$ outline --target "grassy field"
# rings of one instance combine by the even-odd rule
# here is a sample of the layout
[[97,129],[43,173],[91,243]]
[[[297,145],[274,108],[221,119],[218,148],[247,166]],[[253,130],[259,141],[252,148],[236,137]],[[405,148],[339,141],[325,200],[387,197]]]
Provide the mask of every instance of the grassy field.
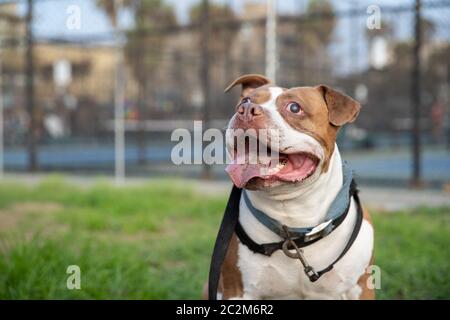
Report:
[[[207,277],[210,256],[215,236],[226,201],[227,195],[212,197],[194,193],[182,181],[159,181],[143,186],[117,188],[101,182],[92,187],[83,188],[68,184],[59,178],[52,178],[33,188],[18,184],[0,184],[0,299],[138,299],[200,299],[201,288]],[[445,208],[435,209],[424,208],[413,212],[382,213],[374,215],[376,230],[376,263],[382,269],[382,289],[377,291],[378,299],[450,299],[450,210]],[[81,269],[81,290],[67,290],[66,285],[66,268],[70,265],[78,265]]]

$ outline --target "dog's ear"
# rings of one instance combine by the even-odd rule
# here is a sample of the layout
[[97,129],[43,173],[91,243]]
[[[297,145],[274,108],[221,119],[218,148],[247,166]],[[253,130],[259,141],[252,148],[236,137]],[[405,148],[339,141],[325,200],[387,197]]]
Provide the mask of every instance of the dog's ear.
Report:
[[328,108],[329,118],[329,122],[335,126],[341,126],[347,123],[353,122],[359,114],[361,106],[359,102],[348,96],[325,85],[320,85],[316,87],[322,94]]
[[258,87],[259,87],[272,82],[269,79],[262,75],[256,74],[248,74],[239,77],[232,82],[223,92],[227,92],[237,85],[242,85],[242,89],[241,96],[245,96],[247,95],[253,90]]

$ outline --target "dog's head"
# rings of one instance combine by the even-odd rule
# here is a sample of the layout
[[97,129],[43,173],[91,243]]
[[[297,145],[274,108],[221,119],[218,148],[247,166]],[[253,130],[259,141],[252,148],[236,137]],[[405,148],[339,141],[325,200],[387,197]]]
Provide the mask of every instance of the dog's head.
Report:
[[[265,189],[287,184],[301,184],[317,178],[322,173],[327,172],[331,157],[334,151],[337,134],[340,127],[355,120],[360,110],[360,104],[348,96],[324,85],[312,87],[297,87],[288,89],[277,86],[264,76],[253,74],[242,76],[235,80],[226,88],[225,92],[240,84],[242,88],[241,95],[236,107],[236,112],[230,120],[227,132],[227,150],[233,160],[226,170],[236,186],[251,189]],[[244,136],[243,151],[239,151],[240,142]],[[252,139],[256,141],[256,149],[250,147]],[[260,158],[259,154],[263,149],[268,155]],[[251,161],[254,151],[259,155]]]

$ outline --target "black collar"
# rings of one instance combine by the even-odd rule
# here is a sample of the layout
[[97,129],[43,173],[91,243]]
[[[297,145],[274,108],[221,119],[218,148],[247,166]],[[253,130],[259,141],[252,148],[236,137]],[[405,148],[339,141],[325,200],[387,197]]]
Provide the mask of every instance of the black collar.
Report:
[[[316,233],[312,236],[309,236],[305,233],[298,233],[297,236],[293,235],[293,240],[298,248],[303,248],[325,237],[338,227],[345,219],[349,211],[352,196],[353,198],[357,192],[356,183],[352,179],[348,193],[349,192],[350,197],[345,209],[337,218],[333,219],[329,225],[324,229]],[[244,244],[251,250],[256,253],[262,254],[270,257],[275,251],[282,249],[282,244],[286,241],[287,237],[284,232],[279,234],[285,240],[278,242],[259,244],[257,243],[250,238],[238,220],[236,224],[235,231],[240,241]],[[289,249],[294,249],[291,245]]]
[[[307,243],[319,237],[324,237],[337,227],[345,218],[351,201],[352,196],[356,187],[353,181],[353,173],[349,166],[343,161],[342,168],[343,182],[335,197],[329,206],[322,222],[316,226],[291,227],[284,225],[253,205],[246,190],[242,191],[244,202],[250,213],[263,225],[281,238],[286,239],[288,234],[292,237],[301,240],[301,243]],[[263,253],[269,255],[272,253],[270,250]]]

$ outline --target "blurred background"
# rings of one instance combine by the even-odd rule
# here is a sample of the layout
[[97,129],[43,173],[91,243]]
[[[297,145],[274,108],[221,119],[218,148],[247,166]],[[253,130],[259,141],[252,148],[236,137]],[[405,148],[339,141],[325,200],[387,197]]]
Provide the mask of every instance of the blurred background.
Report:
[[[74,1],[37,0],[2,1],[0,3],[1,80],[3,120],[4,172],[47,172],[52,171],[88,174],[96,173],[109,174],[114,172],[115,119],[123,113],[125,137],[124,151],[126,174],[131,176],[176,175],[202,176],[202,166],[172,167],[170,159],[170,133],[177,128],[192,128],[193,120],[204,120],[204,127],[224,128],[233,111],[238,93],[223,95],[223,89],[237,76],[247,73],[267,73],[267,63],[275,65],[274,77],[279,85],[289,87],[324,83],[338,88],[361,101],[363,109],[357,123],[341,132],[340,144],[345,156],[365,182],[402,184],[422,182],[440,188],[450,180],[450,68],[450,1],[421,1],[417,11],[415,1],[365,1],[309,1],[295,0],[279,2],[276,7],[274,33],[268,18],[266,1],[210,1],[205,4],[201,1],[138,1],[82,0]],[[216,166],[211,177],[225,178],[222,167]]]
[[[0,0],[0,174],[3,178],[0,197],[0,231],[18,230],[25,223],[24,241],[28,243],[29,228],[39,212],[49,212],[51,221],[69,225],[71,232],[83,225],[91,236],[98,230],[125,235],[125,243],[144,230],[152,237],[160,219],[178,219],[177,212],[190,221],[203,218],[203,211],[214,210],[215,217],[206,226],[192,225],[195,230],[206,228],[202,247],[187,250],[186,259],[198,253],[200,262],[190,269],[180,264],[163,265],[176,275],[164,281],[155,297],[130,288],[117,292],[110,288],[115,294],[103,296],[94,289],[78,297],[131,297],[172,298],[195,297],[206,271],[210,249],[230,185],[222,165],[173,165],[170,158],[172,148],[171,133],[176,128],[193,129],[193,120],[203,120],[203,128],[224,128],[233,113],[239,90],[224,95],[223,90],[234,78],[247,73],[265,74],[284,87],[328,84],[358,99],[363,107],[357,122],[341,130],[338,143],[344,158],[350,163],[365,190],[369,206],[385,205],[382,210],[414,210],[425,207],[414,222],[400,214],[397,226],[407,221],[412,223],[411,230],[429,222],[431,213],[436,225],[423,239],[438,236],[443,249],[448,245],[449,223],[448,209],[450,200],[450,0],[444,0],[345,0],[241,0]],[[450,279],[435,278],[449,269],[447,253],[430,278],[424,267],[423,274],[402,280],[415,282],[407,290],[397,282],[400,262],[391,266],[392,291],[382,294],[383,298],[426,297],[449,297]],[[42,283],[33,290],[15,274],[22,260],[16,262],[9,241],[0,262],[0,297],[71,297],[58,282],[49,287]],[[184,203],[186,181],[204,196],[209,193],[216,201],[205,206],[194,193],[182,214],[176,203],[160,203],[177,199]],[[83,185],[91,185],[92,177],[114,178],[120,184],[128,180],[132,185],[128,191],[103,185],[86,191]],[[86,265],[99,264],[104,270],[123,270],[112,261],[96,261],[88,253]],[[392,251],[383,253],[387,262],[391,256],[408,250],[392,237]],[[63,248],[34,248],[35,242],[17,255],[48,250],[68,254]],[[190,281],[189,272],[196,274],[191,285],[174,292],[171,286],[177,280]],[[82,185],[80,190],[61,182],[61,176]],[[167,247],[160,247],[160,258],[171,260]],[[134,182],[153,181],[151,186],[137,187]],[[428,249],[410,247],[412,256]],[[148,217],[142,208],[159,213]],[[379,219],[379,224],[389,229],[389,223]],[[60,212],[72,214],[60,220]],[[157,263],[155,269],[159,278],[161,266]],[[386,234],[404,232],[385,229]],[[48,278],[55,271],[48,266]],[[132,283],[119,277],[118,283]],[[143,278],[134,275],[138,284]],[[438,254],[435,246],[429,251]]]

